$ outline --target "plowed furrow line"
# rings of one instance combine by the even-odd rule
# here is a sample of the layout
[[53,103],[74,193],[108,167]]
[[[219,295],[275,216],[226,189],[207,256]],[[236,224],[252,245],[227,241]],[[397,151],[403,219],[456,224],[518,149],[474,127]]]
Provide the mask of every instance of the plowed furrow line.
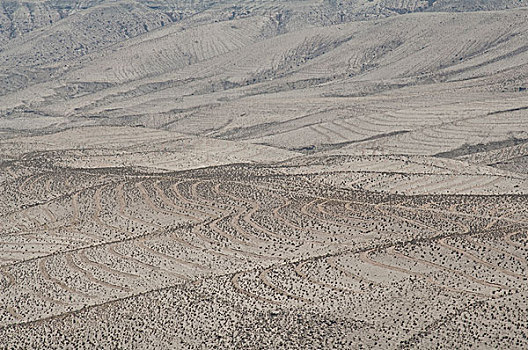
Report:
[[[330,200],[325,200],[324,202],[318,203],[316,207],[317,207],[318,211],[324,215],[337,217],[348,221],[352,220],[358,222],[356,221],[365,222],[370,222],[370,220],[359,217],[356,217],[341,215],[338,214],[333,212],[327,211],[324,205],[328,203],[329,201]],[[343,223],[339,223],[339,225],[355,228],[355,226],[349,225]],[[355,211],[354,210],[350,208],[347,210],[353,211]]]
[[[321,199],[316,199],[306,204],[301,207],[301,213],[307,216],[312,218],[317,221],[321,222],[325,222],[329,224],[347,228],[355,230],[357,226],[335,221],[325,218],[319,216],[315,213],[308,210],[313,207],[313,205]],[[320,203],[315,205],[318,212],[324,215],[339,217],[349,221],[353,218],[340,216],[327,212],[319,207]],[[331,234],[318,230],[314,230],[322,236],[329,237],[339,237],[346,238],[350,236],[343,234],[336,234],[338,233]],[[368,220],[361,219],[357,221],[368,222]]]
[[[259,245],[258,241],[265,244],[269,242],[255,235],[253,235],[247,232],[239,223],[240,218],[242,214],[240,212],[234,215],[233,215],[230,221],[231,225],[239,234],[247,239],[246,243],[244,244],[252,246],[257,246]],[[257,241],[258,242],[253,243],[253,241]],[[249,213],[245,213],[246,216]]]
[[[90,237],[93,241],[99,242],[107,240],[104,237],[91,233],[79,230],[77,227],[73,227],[70,229],[78,234],[77,235]],[[100,220],[99,218],[94,218],[94,221],[100,225],[114,230],[116,229],[112,226],[108,225]]]
[[[200,232],[202,230],[207,226],[195,226],[192,232],[204,241],[208,243],[213,246],[218,245],[224,243],[217,240],[212,239]],[[203,250],[210,254],[218,256],[224,258],[232,258],[241,261],[245,261],[245,259],[237,256],[223,253],[210,248],[200,248],[196,247],[196,249]],[[231,252],[235,254],[242,253],[242,251],[233,248],[225,247],[221,247],[222,250]]]
[[[220,184],[217,184],[214,188],[219,195],[223,195],[236,201],[244,202],[250,205],[251,209],[247,212],[245,208],[237,206],[237,208],[239,211],[236,215],[232,217],[231,222],[232,226],[241,234],[246,231],[239,225],[238,221],[243,213],[244,215],[244,221],[254,228],[264,233],[276,237],[280,236],[275,234],[270,231],[263,228],[252,220],[252,215],[257,212],[261,208],[258,202],[251,200],[242,198],[228,193],[220,188]],[[255,235],[246,234],[247,237],[251,237],[252,240],[256,240],[267,244],[267,241]]]
[[[242,240],[230,234],[219,228],[215,220],[209,224],[210,228],[219,235],[225,238],[230,242],[238,244],[244,246],[255,246],[246,240]],[[244,234],[240,232],[235,228],[236,231],[242,235],[244,235]]]
[[[133,234],[131,232],[123,230],[122,228],[108,224],[101,219],[100,214],[102,210],[101,198],[101,194],[102,190],[107,186],[102,186],[95,191],[94,197],[95,211],[93,215],[93,220],[95,221],[99,224],[112,230],[114,230],[120,232],[125,232],[129,234]],[[100,239],[104,240],[104,238],[100,236]],[[96,235],[93,236],[97,237]]]
[[22,260],[20,259],[8,258],[0,257],[0,261],[7,262],[7,264],[4,264],[0,265],[0,267],[4,266],[8,266],[14,263],[20,262]]
[[49,275],[46,268],[46,261],[49,260],[45,257],[39,260],[39,271],[45,279],[60,287],[62,289],[73,294],[75,294],[85,298],[86,298],[92,299],[96,297],[79,291],[69,286],[65,283],[60,280]]
[[31,291],[31,293],[40,299],[46,301],[51,304],[54,304],[58,306],[66,306],[75,305],[72,303],[63,301],[51,298],[43,294],[39,291]]
[[226,209],[221,209],[215,206],[216,202],[210,200],[203,197],[199,195],[198,186],[201,184],[205,183],[205,181],[196,181],[198,182],[194,182],[191,186],[191,195],[199,201],[194,203],[206,203],[205,207],[208,207],[214,210],[217,210],[222,212],[225,214],[234,212],[232,211],[234,210],[228,211],[224,210]]
[[[18,246],[22,247],[22,246],[26,247],[23,249],[28,249],[27,245],[28,246],[46,246],[48,245],[53,247],[54,246],[68,246],[71,244],[65,243],[55,242],[51,243],[47,242],[10,242],[0,241],[0,246],[4,247],[9,246]],[[4,251],[5,250],[1,249],[0,253]]]
[[304,273],[302,270],[303,266],[309,261],[305,261],[300,263],[295,267],[295,271],[297,275],[301,277],[303,279],[311,283],[337,291],[341,292],[360,293],[364,293],[363,291],[357,290],[353,290],[348,288],[344,288],[336,287],[330,284],[316,280],[315,278],[308,276],[308,274]]
[[475,244],[503,255],[509,256],[527,266],[528,266],[528,260],[516,254],[499,249],[483,242],[477,241],[471,237],[467,237],[466,239],[474,244]]
[[47,208],[46,207],[42,207],[42,209],[46,215],[50,220],[50,221],[45,223],[44,226],[49,227],[49,225],[57,222],[57,218],[56,215]]
[[[258,258],[262,258],[268,260],[282,260],[282,259],[251,252],[240,249],[227,247],[220,248],[225,251],[229,251],[235,254],[239,254],[248,257]],[[236,242],[240,245],[248,247],[250,246],[255,247],[255,245],[248,244],[247,242],[238,239],[231,235],[229,235],[222,230],[216,226],[214,219],[210,225],[213,230],[222,236],[226,238],[230,242]],[[220,241],[215,241],[200,233],[200,237],[202,237],[208,241],[212,246],[216,243],[224,243]],[[206,249],[207,253],[219,254],[217,252],[211,249]],[[224,256],[237,258],[236,256],[224,254],[220,253]],[[242,260],[244,259],[238,258]]]
[[293,294],[276,286],[276,285],[271,282],[268,274],[272,270],[272,266],[260,272],[259,277],[262,282],[277,293],[289,298],[307,303],[311,303],[312,302],[304,298]]
[[[193,244],[173,234],[171,234],[166,237],[184,246],[188,247],[192,249],[200,250],[204,249]],[[206,236],[200,233],[200,226],[193,226],[192,230],[194,234],[200,237],[201,239],[214,245],[215,241],[212,240]],[[108,225],[99,220],[102,224],[119,232],[130,233],[130,232],[124,230],[118,227]],[[220,255],[225,257],[228,256],[205,248],[209,252],[215,255]],[[122,212],[124,200],[120,200],[120,212]],[[129,218],[132,220],[137,221],[135,218]],[[95,202],[100,204],[100,200]],[[161,228],[163,227],[157,225]]]
[[114,246],[108,245],[107,249],[110,253],[120,258],[128,261],[134,264],[137,264],[149,270],[158,271],[162,272],[169,275],[176,277],[183,280],[188,280],[188,277],[185,276],[162,268],[161,267],[149,264],[138,259],[118,252],[116,251]]
[[[23,211],[22,214],[25,218],[31,222],[32,224],[38,228],[39,228],[45,225],[34,218],[34,217],[29,215],[27,212],[28,211]],[[27,226],[25,229],[26,230],[28,230]]]
[[[248,234],[235,220],[240,216],[240,212],[231,218],[231,224],[238,233],[242,236],[246,238],[246,240],[242,240],[234,236],[229,234],[216,225],[219,220],[225,218],[225,216],[219,217],[211,222],[209,226],[212,230],[229,241],[237,243],[244,246],[255,246],[257,245],[250,242],[258,237]],[[242,250],[225,248],[227,249],[247,256],[262,257],[269,259],[271,257],[266,257],[258,254],[247,252],[242,251]],[[215,241],[200,233],[198,228],[196,228],[195,233],[205,240],[211,244],[215,244]],[[193,190],[191,191],[198,197],[197,191],[198,191],[197,187],[201,182],[197,182],[192,185]],[[214,188],[218,194],[222,194],[223,191],[219,189],[219,183]],[[242,207],[236,206],[235,208],[240,211],[245,209]],[[224,215],[228,215],[228,212],[223,209]],[[260,241],[265,242],[264,239]],[[212,208],[214,206],[209,206]]]
[[[287,236],[275,233],[262,226],[256,222],[253,218],[253,214],[255,214],[256,210],[254,212],[250,212],[244,215],[244,221],[254,228],[256,230],[262,232],[268,236],[273,237],[278,239],[282,239],[287,241],[292,241],[292,238]],[[290,243],[291,244],[290,242],[286,242],[286,243]],[[265,242],[264,240],[261,241]]]
[[38,175],[31,175],[25,179],[18,187],[18,191],[21,193],[28,195],[30,195],[30,193],[26,192],[26,187],[28,186],[29,182],[33,180],[35,177],[36,179]]
[[498,288],[506,290],[511,290],[511,288],[502,284],[491,282],[477,278],[466,273],[449,268],[437,263],[432,262],[424,259],[412,257],[396,251],[393,246],[386,250],[396,256],[400,258],[419,263],[433,267],[447,272],[451,274],[456,275],[480,285],[487,287]]
[[[192,182],[190,181],[182,181],[171,186],[172,191],[181,202],[186,203],[192,206],[197,206],[204,210],[196,209],[192,209],[193,211],[201,213],[211,217],[218,217],[218,215],[209,213],[207,210],[211,210],[214,212],[221,212],[225,215],[231,213],[223,209],[218,208],[212,205],[207,205],[203,203],[208,201],[203,200],[203,202],[195,201],[196,200],[186,198],[178,189],[178,185],[185,182]],[[196,184],[191,185],[195,186]]]
[[128,278],[137,279],[141,277],[138,275],[125,272],[111,268],[105,264],[89,259],[86,255],[86,251],[80,251],[77,253],[77,257],[85,264],[93,266],[106,272],[113,275],[117,275],[122,276]]
[[116,186],[116,198],[118,205],[119,210],[118,208],[119,213],[123,218],[143,224],[149,226],[154,227],[159,229],[164,227],[158,224],[149,222],[133,216],[128,214],[125,212],[126,208],[126,203],[123,188],[125,184],[126,183],[121,183]]
[[93,273],[82,268],[74,261],[71,254],[65,254],[65,259],[68,265],[74,270],[81,274],[87,279],[93,283],[111,289],[129,293],[131,290],[130,288],[121,286],[104,281],[95,277]]
[[[293,242],[301,242],[301,240],[297,239],[277,233],[271,231],[267,229],[259,224],[255,222],[252,216],[256,211],[252,213],[248,213],[244,216],[244,220],[257,230],[259,230],[272,237],[273,237],[284,240],[288,243]],[[280,221],[283,221],[279,219],[280,215],[278,211],[283,208],[280,206],[272,210],[272,212],[273,216]],[[291,203],[287,203],[286,206],[290,204]]]
[[477,263],[485,266],[500,272],[506,275],[517,278],[523,280],[526,276],[521,275],[495,265],[488,262],[476,256],[475,255],[464,250],[451,245],[445,242],[447,238],[443,238],[438,241],[439,245],[447,249],[452,251],[457,252],[465,256],[471,260]]
[[339,265],[336,260],[337,260],[338,256],[334,256],[327,259],[328,264],[348,277],[359,281],[364,283],[368,285],[371,285],[380,286],[380,283],[376,282],[377,281],[367,279],[356,274],[351,273],[350,271],[340,266]]
[[[466,224],[465,224],[459,220],[452,219],[451,216],[458,216],[459,212],[447,210],[448,211],[442,211],[430,209],[412,208],[400,205],[393,205],[395,208],[409,212],[417,216],[413,211],[422,211],[446,214],[442,218],[447,221],[448,221],[461,228],[462,233],[469,233],[472,229]],[[395,217],[413,224],[421,226],[426,227],[433,230],[438,233],[441,231],[437,228],[412,219],[408,219],[403,217],[396,214],[389,214]],[[377,206],[378,208],[383,207],[390,209],[390,206],[386,204],[378,204]],[[469,216],[476,217],[471,215]]]
[[27,254],[31,254],[36,255],[34,254],[41,255],[46,255],[50,253],[49,251],[36,250],[28,251],[23,251],[16,249],[12,250],[2,249],[1,253],[12,254],[22,253]]
[[[492,221],[486,226],[486,229],[490,229],[501,220],[506,219],[508,219],[510,216],[515,214],[519,212],[519,209],[515,209],[496,217],[494,217]],[[519,223],[522,223],[520,220]],[[498,211],[498,209],[495,210]]]
[[[284,204],[272,210],[272,214],[277,220],[281,222],[285,225],[297,231],[301,230],[302,232],[311,231],[301,227],[293,222],[283,217],[279,212],[280,210],[285,208],[289,206],[289,205],[293,203],[289,200],[287,200]],[[291,237],[288,237],[284,236],[285,239],[299,243],[305,242],[305,240]],[[313,240],[309,242],[313,242],[321,243],[323,242]]]
[[[177,216],[184,217],[191,220],[196,221],[197,218],[192,217],[185,214],[180,213],[180,212],[163,209],[156,205],[149,196],[147,191],[141,181],[135,185],[138,188],[143,199],[147,205],[149,207],[156,212],[165,214],[173,216]],[[202,222],[199,218],[197,222]]]
[[132,242],[140,248],[145,250],[154,255],[168,260],[173,261],[180,265],[191,267],[191,268],[200,270],[205,271],[203,270],[208,270],[207,268],[195,263],[174,257],[174,256],[163,253],[160,252],[150,247],[145,244],[143,239],[140,240]]
[[51,185],[53,181],[53,177],[50,177],[45,183],[44,188],[47,193],[51,194],[52,190],[51,189]]
[[65,179],[64,184],[67,189],[71,189],[73,186],[70,180],[71,178],[71,176],[69,176]]
[[4,291],[16,285],[16,280],[14,276],[3,268],[3,267],[0,266],[0,273],[4,275],[6,277],[8,281],[7,285],[4,289]]
[[405,269],[400,267],[390,265],[379,262],[370,258],[369,254],[372,250],[370,251],[362,252],[359,257],[362,262],[378,267],[383,269],[390,270],[406,274],[417,277],[423,279],[429,283],[447,291],[455,293],[467,294],[474,295],[479,295],[489,297],[489,295],[471,291],[465,290],[461,290],[449,287],[431,278],[424,274]]
[[[207,216],[212,217],[211,215],[205,212],[197,210],[198,209],[190,209],[192,208],[187,209],[177,205],[171,200],[169,199],[163,190],[159,187],[157,183],[154,183],[153,186],[155,188],[156,192],[164,204],[173,208],[178,211],[182,211],[187,210],[192,212],[201,214]],[[186,214],[182,214],[186,216],[191,220],[193,220],[197,222],[204,221],[198,217]]]
[[513,246],[524,249],[527,249],[527,246],[520,243],[512,240],[512,237],[522,232],[511,232],[504,237],[505,242]]
[[[74,193],[71,198],[72,204],[72,214],[71,225],[75,226],[79,224],[80,220],[80,214],[78,200],[78,193]],[[100,204],[99,202],[99,206],[100,208]]]
[[413,219],[406,218],[397,214],[394,213],[389,210],[384,210],[378,207],[376,209],[383,215],[387,215],[392,217],[396,219],[416,226],[425,228],[432,231],[436,233],[440,233],[440,230],[439,230],[435,227]]
[[[483,219],[497,219],[501,220],[505,223],[519,224],[523,225],[527,222],[507,218],[506,216],[499,217],[476,215],[462,212],[445,210],[428,208],[426,209],[418,207],[408,207],[400,205],[392,205],[405,210],[424,211],[432,213],[437,213],[445,215],[445,218],[450,220],[454,223],[459,225],[463,225],[464,231],[469,231],[469,226],[465,225],[458,220],[454,220],[452,217],[454,216],[463,217],[474,219],[474,218]],[[382,205],[387,206],[386,203]]]

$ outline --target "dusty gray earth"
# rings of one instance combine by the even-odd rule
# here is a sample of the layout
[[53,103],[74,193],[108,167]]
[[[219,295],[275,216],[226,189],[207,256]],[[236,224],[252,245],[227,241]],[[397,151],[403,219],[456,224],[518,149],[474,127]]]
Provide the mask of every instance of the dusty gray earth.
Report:
[[350,0],[247,1],[111,0],[0,0],[0,349],[528,349],[528,2],[524,0]]

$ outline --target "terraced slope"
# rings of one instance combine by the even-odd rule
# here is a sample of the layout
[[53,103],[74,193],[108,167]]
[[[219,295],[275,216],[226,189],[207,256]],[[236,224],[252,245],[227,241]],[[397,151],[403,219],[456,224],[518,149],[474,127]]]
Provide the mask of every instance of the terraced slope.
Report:
[[528,98],[528,13],[526,0],[471,0],[237,1],[132,0],[128,1],[0,0],[0,349],[74,348],[79,349],[419,349],[528,348]]
[[[3,80],[9,87],[0,98],[3,116],[0,125],[6,131],[29,130],[50,132],[74,126],[97,125],[137,125],[226,140],[251,142],[294,151],[316,148],[317,152],[344,148],[349,152],[360,153],[370,150],[404,153],[441,154],[463,146],[506,141],[513,138],[524,139],[527,131],[522,119],[526,109],[527,80],[526,51],[527,14],[525,10],[461,13],[415,13],[383,19],[303,28],[280,34],[273,16],[259,15],[212,22],[195,18],[161,27],[163,20],[153,15],[159,29],[128,39],[118,37],[109,50],[103,46],[88,50],[77,58],[53,58],[57,63],[49,64],[44,60],[25,68],[16,62],[30,62],[25,54],[40,46],[52,51],[55,44],[44,45],[36,39],[49,40],[44,34],[23,37],[24,45],[14,44],[1,53],[6,61],[6,77],[26,77],[19,81]],[[110,5],[100,5],[89,10],[95,13]],[[54,55],[49,53],[41,55],[51,60]],[[73,23],[75,14],[64,20]],[[66,26],[68,22],[61,21],[55,26]]]
[[[31,165],[39,159],[28,157],[1,165],[8,176],[2,179],[3,197],[1,266],[2,306],[0,329],[2,345],[39,348],[50,342],[60,347],[74,344],[135,347],[210,346],[265,348],[296,348],[304,345],[353,348],[360,345],[379,348],[437,346],[446,337],[457,344],[476,342],[525,348],[524,300],[527,296],[526,275],[528,267],[526,196],[438,195],[392,195],[323,184],[300,165],[252,166],[247,165],[214,167],[173,173],[152,173],[124,168],[87,170]],[[458,322],[463,322],[473,341],[451,335]],[[477,322],[490,317],[495,307],[505,316],[497,324]],[[314,338],[300,339],[308,331]],[[506,329],[514,329],[504,340]]]

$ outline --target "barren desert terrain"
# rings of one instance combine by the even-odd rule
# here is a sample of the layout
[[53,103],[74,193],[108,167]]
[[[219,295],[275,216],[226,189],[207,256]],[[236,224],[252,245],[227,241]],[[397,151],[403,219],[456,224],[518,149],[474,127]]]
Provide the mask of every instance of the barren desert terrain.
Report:
[[219,0],[0,0],[0,349],[528,349],[528,0]]

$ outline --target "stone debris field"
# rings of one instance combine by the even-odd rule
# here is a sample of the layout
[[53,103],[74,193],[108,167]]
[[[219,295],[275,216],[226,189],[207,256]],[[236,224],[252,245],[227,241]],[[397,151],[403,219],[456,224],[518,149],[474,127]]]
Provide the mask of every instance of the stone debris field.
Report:
[[293,1],[73,0],[1,0],[0,15],[0,349],[528,349],[528,7],[526,0],[415,0]]

